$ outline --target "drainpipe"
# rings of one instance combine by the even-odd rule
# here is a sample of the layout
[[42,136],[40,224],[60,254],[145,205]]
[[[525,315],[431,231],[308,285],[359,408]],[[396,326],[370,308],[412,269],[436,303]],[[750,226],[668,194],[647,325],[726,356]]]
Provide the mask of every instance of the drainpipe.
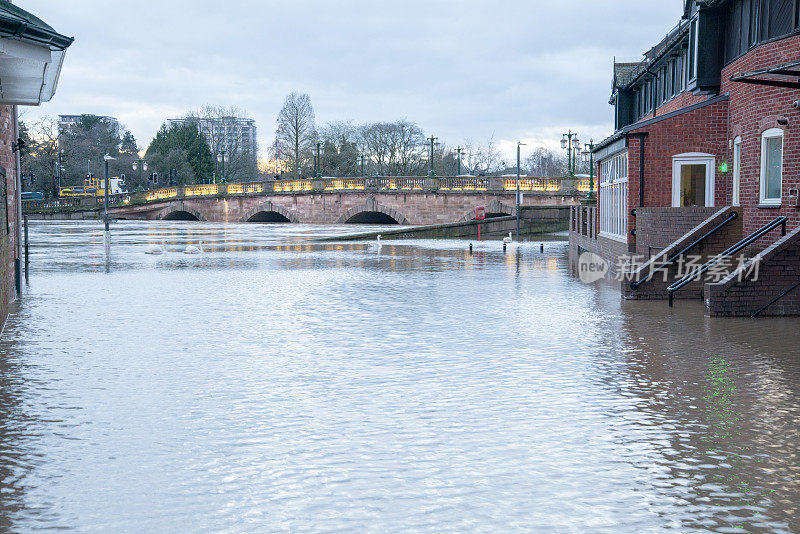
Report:
[[639,207],[645,207],[644,195],[645,179],[644,181],[645,165],[645,139],[649,136],[649,132],[634,132],[627,134],[628,138],[633,137],[638,138],[640,142],[639,173]]
[[[15,200],[17,208],[17,222],[15,230],[16,245],[15,258],[15,282],[16,292],[18,299],[22,296],[21,273],[21,266],[20,261],[22,255],[21,234],[22,217],[21,194],[22,187],[21,176],[21,165],[20,150],[15,151],[15,175]],[[16,143],[19,138],[19,126],[18,107],[14,104],[13,109],[14,133],[13,143]]]

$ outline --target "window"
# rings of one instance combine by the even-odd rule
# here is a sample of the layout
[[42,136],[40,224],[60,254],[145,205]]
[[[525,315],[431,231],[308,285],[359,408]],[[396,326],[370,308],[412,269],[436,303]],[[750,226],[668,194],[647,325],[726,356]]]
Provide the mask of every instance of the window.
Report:
[[599,163],[599,218],[601,235],[620,241],[627,241],[628,211],[628,174],[627,151],[622,151],[604,160]]
[[733,146],[733,182],[732,201],[732,205],[736,206],[740,206],[741,162],[741,145],[742,141],[741,137],[737,137],[734,141]]
[[715,158],[712,154],[696,153],[689,153],[673,156],[673,184],[672,207],[706,206],[712,208],[715,204]]
[[764,0],[768,11],[765,18],[767,21],[768,29],[766,37],[768,39],[788,35],[793,29],[792,19],[794,14],[795,0]]
[[760,203],[766,205],[780,205],[782,192],[783,152],[783,130],[776,128],[765,131],[762,135],[761,163],[760,186]]
[[688,73],[688,79],[691,83],[696,77],[697,54],[698,38],[698,20],[696,17],[691,23],[689,41]]
[[753,46],[758,42],[760,29],[759,24],[761,9],[761,0],[749,0],[750,7],[749,18],[749,36],[748,43],[751,48]]

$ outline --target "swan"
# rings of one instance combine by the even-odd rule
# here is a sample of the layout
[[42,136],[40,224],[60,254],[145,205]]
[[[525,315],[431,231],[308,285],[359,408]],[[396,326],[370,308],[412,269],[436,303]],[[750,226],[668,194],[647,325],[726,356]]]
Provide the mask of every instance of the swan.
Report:
[[160,255],[166,253],[166,246],[163,240],[160,245],[154,244],[149,245],[147,249],[145,250],[145,254],[152,255]]
[[503,239],[503,243],[505,244],[509,244],[513,242],[512,233],[513,232],[509,232],[508,237],[506,237]]
[[378,234],[380,235],[377,235],[377,242],[370,245],[370,249],[376,251],[376,252],[380,252],[382,247],[381,238],[382,240],[382,235]]
[[188,245],[184,251],[184,254],[201,254],[204,252],[203,249],[203,243],[204,242],[200,241],[198,246],[192,245]]

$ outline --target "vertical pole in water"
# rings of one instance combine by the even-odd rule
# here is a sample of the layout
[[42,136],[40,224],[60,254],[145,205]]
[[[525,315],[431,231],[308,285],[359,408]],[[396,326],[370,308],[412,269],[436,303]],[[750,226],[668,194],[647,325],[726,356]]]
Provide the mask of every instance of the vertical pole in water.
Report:
[[478,241],[481,241],[481,223],[479,220],[478,225]]
[[108,209],[109,203],[109,187],[110,183],[109,178],[109,161],[115,159],[108,154],[104,156],[105,183],[104,190],[104,223],[105,228],[104,235],[104,239],[107,251],[110,246],[110,225]]
[[518,142],[517,149],[517,166],[516,189],[516,236],[518,242],[520,239],[520,173],[520,148],[522,144],[521,142]]
[[26,284],[29,283],[29,235],[28,218],[27,214],[24,218],[24,256],[25,278]]

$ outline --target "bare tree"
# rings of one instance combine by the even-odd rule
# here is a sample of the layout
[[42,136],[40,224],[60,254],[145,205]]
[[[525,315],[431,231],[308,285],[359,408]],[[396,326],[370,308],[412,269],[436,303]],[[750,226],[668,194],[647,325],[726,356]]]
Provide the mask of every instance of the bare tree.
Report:
[[253,178],[258,174],[257,163],[258,154],[256,136],[255,125],[250,124],[245,112],[234,106],[227,107],[221,106],[206,105],[198,110],[187,113],[184,120],[196,124],[201,134],[206,138],[212,153],[216,158],[224,152],[226,158],[225,169],[226,180],[239,181]]
[[315,114],[309,97],[306,93],[291,92],[286,98],[277,120],[276,138],[282,154],[293,160],[294,166],[294,171],[300,174],[302,164],[308,160],[313,144],[316,140],[317,136],[315,125]]

